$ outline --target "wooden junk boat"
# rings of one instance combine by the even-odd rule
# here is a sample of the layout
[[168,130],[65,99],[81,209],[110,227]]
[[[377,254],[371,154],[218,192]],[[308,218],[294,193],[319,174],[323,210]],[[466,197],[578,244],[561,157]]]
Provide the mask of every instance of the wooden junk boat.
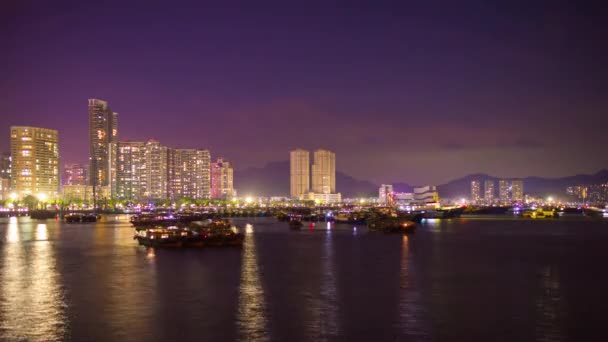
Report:
[[174,226],[168,227],[153,227],[137,230],[134,237],[140,245],[148,247],[170,248],[181,247],[216,247],[243,246],[244,235],[231,226],[230,223],[224,220],[217,220],[203,226],[194,226],[187,228],[182,228]]

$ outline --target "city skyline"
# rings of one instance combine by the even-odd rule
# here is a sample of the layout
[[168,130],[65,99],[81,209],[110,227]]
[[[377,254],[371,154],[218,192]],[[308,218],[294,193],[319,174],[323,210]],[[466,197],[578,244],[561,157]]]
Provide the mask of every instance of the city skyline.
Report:
[[[440,184],[463,175],[482,172],[505,178],[520,178],[528,176],[556,177],[597,171],[608,166],[608,157],[594,141],[603,135],[607,107],[601,81],[608,72],[600,61],[604,59],[602,31],[592,29],[598,18],[592,5],[541,2],[536,6],[517,4],[447,3],[438,12],[423,4],[386,4],[340,7],[330,3],[312,3],[294,7],[278,4],[266,9],[245,2],[237,6],[197,8],[192,1],[171,8],[150,4],[144,8],[109,0],[102,8],[69,5],[64,1],[37,4],[19,3],[8,5],[1,15],[7,29],[0,32],[5,53],[0,58],[3,76],[0,110],[4,119],[0,131],[8,131],[10,125],[29,125],[58,129],[62,137],[62,160],[77,163],[88,163],[86,120],[81,119],[83,101],[89,98],[105,98],[120,115],[121,135],[137,142],[154,138],[176,148],[202,146],[229,158],[243,168],[263,166],[267,162],[285,160],[284,149],[299,146],[311,150],[324,146],[340,155],[340,169],[356,178],[382,183],[404,181],[417,184]],[[0,139],[0,151],[8,151],[8,140]],[[113,25],[104,25],[111,17]]]

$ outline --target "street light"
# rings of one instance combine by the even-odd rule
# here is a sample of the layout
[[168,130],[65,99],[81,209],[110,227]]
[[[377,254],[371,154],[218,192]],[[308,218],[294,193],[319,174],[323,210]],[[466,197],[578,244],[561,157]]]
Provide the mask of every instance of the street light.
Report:
[[44,192],[43,194],[42,192],[37,195],[38,200],[42,203],[41,204],[42,209],[46,209],[45,201],[49,198],[48,197]]
[[42,202],[46,201],[48,197],[47,196],[45,193],[39,193],[37,196],[38,200]]

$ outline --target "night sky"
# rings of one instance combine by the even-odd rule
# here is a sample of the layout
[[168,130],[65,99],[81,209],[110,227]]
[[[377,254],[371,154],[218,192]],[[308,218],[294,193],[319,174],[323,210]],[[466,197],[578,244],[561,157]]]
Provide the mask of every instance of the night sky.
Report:
[[171,147],[209,148],[214,156],[223,156],[234,162],[237,169],[288,159],[288,149],[325,147],[336,152],[337,168],[357,178],[379,182],[440,183],[470,173],[484,172],[497,176],[558,176],[595,172],[608,166],[606,130],[608,126],[608,19],[601,7],[573,1],[422,1],[274,1],[160,1],[2,1],[0,4],[0,151],[8,151],[10,125],[29,125],[59,129],[62,163],[88,160],[87,98],[104,98],[119,115],[120,140],[141,140],[154,138]]

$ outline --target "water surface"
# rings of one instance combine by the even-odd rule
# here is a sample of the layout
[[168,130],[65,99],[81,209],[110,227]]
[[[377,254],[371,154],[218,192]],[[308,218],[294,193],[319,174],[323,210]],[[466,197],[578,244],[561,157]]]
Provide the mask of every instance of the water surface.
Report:
[[608,341],[604,316],[608,303],[608,278],[606,263],[608,259],[608,222],[581,218],[540,221],[461,219],[423,222],[416,234],[408,236],[367,233],[363,226],[317,224],[313,229],[290,231],[287,225],[267,218],[234,220],[246,235],[243,248],[192,250],[156,250],[139,247],[132,238],[133,231],[126,216],[107,216],[96,224],[67,224],[53,220],[39,221],[22,218],[0,218],[0,341],[53,341],[68,340],[117,341],[231,341],[235,340],[304,341],[342,340],[349,341]]

